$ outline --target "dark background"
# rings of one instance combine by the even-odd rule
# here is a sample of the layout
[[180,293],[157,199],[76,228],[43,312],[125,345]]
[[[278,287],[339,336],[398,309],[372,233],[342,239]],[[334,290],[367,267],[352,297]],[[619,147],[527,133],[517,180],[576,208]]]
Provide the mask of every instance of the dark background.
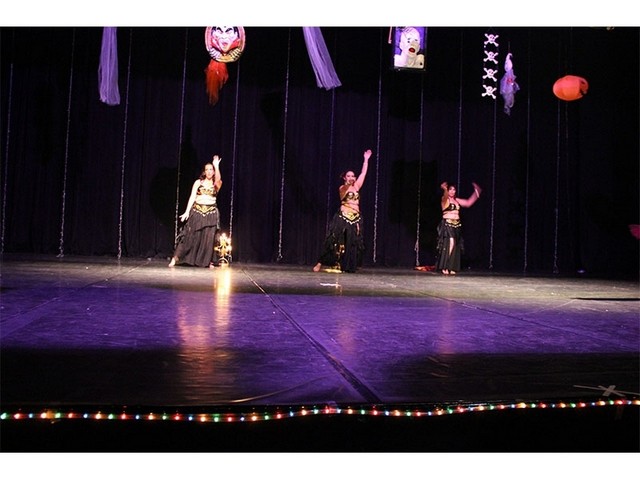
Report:
[[[469,197],[473,180],[485,189],[479,202],[462,212],[466,248],[462,267],[481,270],[575,274],[638,275],[638,241],[630,235],[628,224],[639,223],[639,29],[574,27],[433,27],[428,29],[425,72],[393,71],[389,27],[329,27],[321,29],[342,86],[330,91],[317,87],[301,27],[245,27],[246,47],[239,61],[228,65],[229,78],[215,107],[208,103],[203,73],[210,59],[204,47],[204,27],[118,27],[120,105],[110,107],[99,100],[98,80],[102,27],[1,27],[1,64],[2,252],[143,257],[170,257],[179,213],[183,213],[192,183],[214,153],[222,156],[223,187],[219,197],[223,229],[233,236],[234,262],[314,264],[330,217],[338,207],[339,173],[348,169],[359,172],[365,148],[374,151],[360,201],[365,221],[366,266],[411,267],[434,264],[441,181],[459,182],[459,197]],[[494,101],[481,96],[485,33],[499,34],[499,79],[507,52],[512,52],[519,90],[510,116],[504,113],[502,96]],[[567,74],[582,76],[590,83],[587,96],[574,102],[559,101],[552,93],[553,82]]]

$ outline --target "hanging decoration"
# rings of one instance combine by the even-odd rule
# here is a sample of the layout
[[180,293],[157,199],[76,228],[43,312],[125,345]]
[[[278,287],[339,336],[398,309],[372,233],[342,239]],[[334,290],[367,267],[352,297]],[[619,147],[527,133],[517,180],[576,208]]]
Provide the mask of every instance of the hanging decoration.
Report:
[[103,32],[99,68],[98,72],[99,76],[99,86],[100,100],[104,103],[112,106],[120,104],[120,97],[118,85],[118,63],[117,40],[117,31],[116,27],[104,27]]
[[572,101],[580,99],[587,93],[589,86],[587,81],[582,77],[571,75],[567,75],[557,80],[553,86],[553,92],[555,96],[562,100],[568,101]]
[[516,76],[513,70],[512,54],[508,53],[506,57],[504,66],[505,72],[500,82],[500,93],[504,100],[504,112],[509,116],[515,101],[515,93],[520,89],[515,80]]
[[396,70],[404,70],[425,71],[425,59],[427,27],[404,26],[393,28],[389,36],[389,43],[393,45],[392,51],[393,55],[393,68]]
[[205,71],[206,75],[206,88],[210,104],[215,105],[218,101],[220,91],[228,79],[228,71],[226,65],[228,63],[237,61],[242,54],[245,46],[245,33],[243,27],[231,26],[214,26],[205,28],[205,46],[208,52],[211,57],[211,61]]
[[499,35],[495,34],[489,34],[485,33],[485,40],[483,45],[484,49],[484,55],[483,64],[484,74],[482,78],[484,91],[481,97],[489,97],[495,100],[496,98],[497,85],[498,81],[496,75],[498,72],[498,54],[499,44],[497,41]]
[[317,86],[329,90],[341,86],[341,83],[336,73],[329,53],[319,27],[302,27],[305,41],[310,60],[316,77]]

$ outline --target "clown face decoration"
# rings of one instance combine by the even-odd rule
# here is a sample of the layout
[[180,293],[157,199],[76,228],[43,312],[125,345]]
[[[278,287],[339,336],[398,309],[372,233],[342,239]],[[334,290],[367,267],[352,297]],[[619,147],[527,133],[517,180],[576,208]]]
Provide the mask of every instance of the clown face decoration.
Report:
[[245,35],[243,27],[231,26],[214,26],[205,28],[205,46],[212,59],[219,62],[227,63],[236,61],[241,55],[244,49],[245,43]]
[[215,105],[218,101],[220,91],[228,79],[228,71],[226,65],[228,63],[237,61],[243,52],[245,44],[245,33],[243,27],[231,26],[216,26],[205,28],[205,46],[211,57],[211,59],[205,71],[206,79],[206,89],[210,104]]

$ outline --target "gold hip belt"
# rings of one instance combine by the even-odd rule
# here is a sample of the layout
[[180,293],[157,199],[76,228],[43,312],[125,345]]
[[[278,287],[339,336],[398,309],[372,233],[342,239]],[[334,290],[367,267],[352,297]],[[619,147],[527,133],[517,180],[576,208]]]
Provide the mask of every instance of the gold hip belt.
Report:
[[211,205],[207,205],[195,203],[193,207],[193,209],[204,215],[206,215],[212,212],[216,209],[216,205],[214,204]]
[[357,212],[347,212],[341,211],[340,215],[346,220],[350,223],[354,223],[358,221],[360,218],[360,214]]

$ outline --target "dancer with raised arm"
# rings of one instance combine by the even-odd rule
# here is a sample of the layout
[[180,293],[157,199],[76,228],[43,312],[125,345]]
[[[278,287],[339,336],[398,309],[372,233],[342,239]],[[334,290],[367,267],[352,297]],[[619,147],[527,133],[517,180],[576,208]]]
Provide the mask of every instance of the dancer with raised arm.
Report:
[[221,159],[218,155],[214,155],[212,162],[206,163],[200,176],[193,184],[192,191],[185,212],[180,216],[180,220],[186,223],[178,236],[176,247],[168,267],[173,267],[178,264],[184,264],[202,267],[214,267],[214,251],[216,234],[220,227],[220,220],[217,205],[217,196],[222,184],[221,174],[219,166]]
[[344,172],[341,176],[343,182],[339,189],[340,207],[332,219],[324,242],[322,251],[316,264],[312,270],[316,272],[320,271],[323,265],[338,269],[342,272],[354,273],[361,264],[364,250],[363,229],[363,221],[360,210],[360,191],[365,180],[372,151],[370,149],[365,151],[363,155],[364,159],[360,173],[357,177],[353,171]]
[[458,198],[456,195],[457,191],[455,185],[444,182],[440,185],[443,193],[441,200],[442,218],[437,230],[438,236],[437,246],[438,256],[436,269],[446,275],[455,275],[460,269],[461,257],[464,247],[464,243],[462,235],[462,224],[460,220],[460,209],[463,207],[471,207],[480,197],[482,190],[477,183],[472,183],[475,192],[467,199]]

